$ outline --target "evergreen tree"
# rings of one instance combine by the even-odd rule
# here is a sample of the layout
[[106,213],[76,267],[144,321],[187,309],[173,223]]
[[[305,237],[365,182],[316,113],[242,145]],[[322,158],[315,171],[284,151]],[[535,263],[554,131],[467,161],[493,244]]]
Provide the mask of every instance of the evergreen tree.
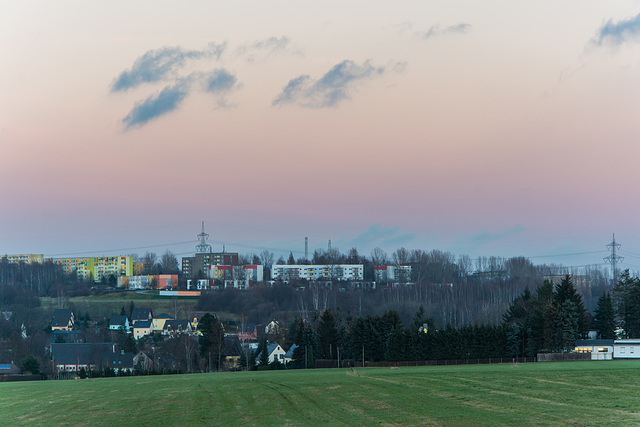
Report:
[[630,276],[629,270],[625,270],[612,290],[613,300],[620,323],[626,338],[640,338],[640,279],[637,277],[634,278]]
[[317,328],[316,333],[318,343],[319,357],[322,359],[335,359],[338,340],[338,333],[335,316],[333,314],[330,309],[325,309],[320,317]]
[[260,367],[264,367],[268,366],[269,362],[268,343],[266,339],[263,339],[258,349],[257,353],[260,357],[259,358],[259,363]]
[[597,306],[594,311],[594,318],[593,322],[595,328],[598,332],[599,337],[602,339],[616,339],[615,331],[616,327],[615,318],[615,313],[613,303],[610,294],[603,291],[603,293],[598,300]]
[[208,360],[208,369],[220,369],[224,358],[224,329],[222,323],[218,320],[216,316],[209,313],[206,313],[200,320],[198,324],[198,329],[202,334],[199,339],[200,354]]

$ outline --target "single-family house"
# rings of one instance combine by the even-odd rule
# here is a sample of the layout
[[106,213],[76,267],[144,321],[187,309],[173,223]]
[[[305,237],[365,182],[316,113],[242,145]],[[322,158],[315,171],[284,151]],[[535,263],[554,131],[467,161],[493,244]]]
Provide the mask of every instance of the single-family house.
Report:
[[139,320],[134,323],[132,328],[133,332],[133,335],[136,340],[148,335],[152,333],[152,320]]
[[[284,363],[284,358],[286,353],[279,344],[276,343],[272,344],[267,344],[268,363],[272,363],[277,359],[280,363]],[[261,351],[256,357],[256,363],[260,360],[262,355]]]
[[265,334],[269,335],[273,335],[278,334],[281,332],[281,328],[280,324],[276,320],[272,320],[270,323],[265,326],[264,331],[265,329]]
[[52,361],[55,372],[79,372],[82,368],[87,371],[94,370],[101,370],[107,367],[111,367],[117,373],[124,370],[131,370],[133,366],[133,353],[117,352],[115,344],[111,343],[52,343]]
[[292,345],[286,353],[284,357],[284,361],[283,362],[285,365],[293,361],[293,354],[298,345],[294,344],[292,344]]
[[12,362],[5,363],[1,362],[0,363],[0,375],[16,375],[20,373],[20,369]]
[[131,319],[131,325],[135,325],[136,322],[141,321],[147,321],[152,322],[153,318],[152,312],[150,308],[135,308],[132,312]]
[[73,330],[75,325],[75,320],[74,315],[72,310],[68,309],[56,309],[53,314],[52,319],[51,328],[53,331],[58,330],[62,330],[66,331]]
[[128,332],[129,332],[130,328],[129,319],[125,316],[119,315],[115,315],[110,318],[109,323],[109,329],[112,330],[122,330]]
[[258,339],[258,325],[254,323],[249,323],[243,327],[242,326],[238,332],[238,337],[241,342],[250,341],[254,341]]
[[161,333],[164,329],[165,323],[168,320],[174,320],[174,318],[166,313],[163,313],[159,315],[154,317],[152,321],[152,326],[153,332],[157,332]]
[[193,335],[192,327],[190,321],[186,319],[181,320],[166,320],[164,324],[164,328],[161,335],[165,336],[174,337],[183,334]]
[[225,366],[227,369],[231,369],[238,368],[240,364],[239,362],[242,352],[242,348],[241,344],[239,340],[236,336],[224,336],[224,346]]
[[139,351],[133,358],[133,364],[136,369],[143,371],[147,371],[153,369],[153,362],[152,358],[142,351]]

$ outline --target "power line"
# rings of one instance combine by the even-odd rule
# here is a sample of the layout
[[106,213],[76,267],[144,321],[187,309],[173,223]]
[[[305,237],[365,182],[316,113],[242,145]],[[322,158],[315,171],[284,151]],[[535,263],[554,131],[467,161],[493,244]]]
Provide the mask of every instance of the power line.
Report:
[[178,242],[162,244],[145,246],[115,249],[101,250],[87,251],[66,253],[52,254],[48,254],[48,257],[64,256],[77,255],[90,254],[112,252],[120,252],[133,250],[154,248],[158,247],[162,247],[180,245],[194,243],[197,241],[191,240],[189,241]]

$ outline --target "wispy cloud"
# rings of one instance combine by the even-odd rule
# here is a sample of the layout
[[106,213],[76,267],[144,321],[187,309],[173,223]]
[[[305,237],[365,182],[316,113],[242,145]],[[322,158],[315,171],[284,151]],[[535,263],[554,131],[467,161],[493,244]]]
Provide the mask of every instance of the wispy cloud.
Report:
[[611,19],[604,23],[598,30],[589,43],[593,46],[602,46],[606,44],[609,45],[617,46],[630,41],[636,41],[640,40],[640,13],[634,17],[615,22]]
[[177,109],[184,99],[188,94],[189,88],[187,83],[182,82],[172,86],[166,86],[160,93],[150,96],[143,101],[135,104],[133,108],[129,113],[122,121],[126,130],[135,127],[141,126],[150,121]]
[[417,236],[415,233],[402,233],[399,227],[395,226],[386,227],[379,224],[374,224],[365,231],[351,239],[337,241],[336,244],[346,250],[352,247],[356,247],[360,250],[367,251],[376,247],[380,247],[386,250],[394,250],[399,246],[405,245],[415,240]]
[[428,31],[416,32],[414,33],[417,37],[423,40],[428,40],[435,37],[444,36],[455,34],[463,34],[468,33],[471,29],[471,25],[467,23],[459,23],[454,25],[448,26],[444,28],[439,28],[441,27],[437,25],[431,26]]
[[204,78],[205,87],[206,91],[215,94],[223,94],[228,92],[233,89],[237,82],[237,78],[224,69],[217,69],[205,75]]
[[260,57],[266,57],[278,53],[283,54],[302,55],[302,50],[292,44],[291,39],[285,35],[280,37],[270,37],[262,40],[246,43],[238,47],[235,51],[237,55],[246,57],[249,62],[255,62]]
[[495,241],[514,236],[519,234],[523,232],[524,228],[519,225],[515,226],[507,229],[494,232],[485,230],[470,236],[465,239],[475,243],[482,243],[491,241]]
[[316,80],[307,75],[302,75],[290,80],[277,98],[273,101],[271,105],[296,104],[304,107],[315,108],[335,107],[342,101],[349,98],[349,94],[357,82],[381,75],[386,71],[385,67],[374,67],[369,60],[360,65],[350,60],[346,60],[334,66],[320,78]]
[[112,83],[111,90],[113,92],[125,91],[136,87],[144,83],[153,83],[161,81],[165,81],[176,77],[177,70],[185,66],[187,60],[191,59],[214,58],[218,59],[225,49],[227,44],[220,44],[210,43],[206,49],[200,50],[186,50],[179,47],[166,47],[155,50],[149,50],[135,60],[131,68],[122,72]]

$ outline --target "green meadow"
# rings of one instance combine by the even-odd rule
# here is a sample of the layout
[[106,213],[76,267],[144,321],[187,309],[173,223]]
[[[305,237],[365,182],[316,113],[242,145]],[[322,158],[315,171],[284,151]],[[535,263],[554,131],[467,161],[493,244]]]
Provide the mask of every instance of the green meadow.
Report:
[[640,361],[610,361],[418,367],[402,368],[372,368],[247,372],[12,383],[0,383],[0,425],[151,425],[155,426],[228,425],[296,426],[303,425],[441,425],[445,426],[546,425],[640,425]]

